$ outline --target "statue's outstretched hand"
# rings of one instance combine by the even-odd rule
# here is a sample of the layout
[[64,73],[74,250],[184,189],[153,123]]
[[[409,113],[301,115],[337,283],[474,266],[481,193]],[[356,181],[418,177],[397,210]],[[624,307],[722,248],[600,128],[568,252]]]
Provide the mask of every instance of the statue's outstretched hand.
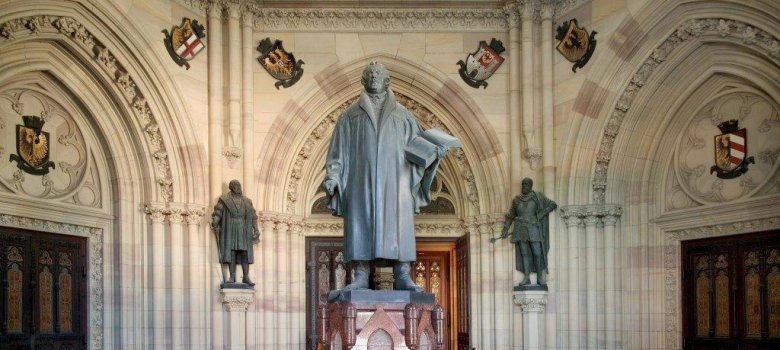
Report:
[[327,179],[323,184],[324,187],[328,195],[332,196],[334,194],[337,184],[336,180],[331,179]]
[[442,159],[447,153],[448,152],[448,148],[440,146],[437,146],[436,149],[437,153],[437,157],[438,159]]

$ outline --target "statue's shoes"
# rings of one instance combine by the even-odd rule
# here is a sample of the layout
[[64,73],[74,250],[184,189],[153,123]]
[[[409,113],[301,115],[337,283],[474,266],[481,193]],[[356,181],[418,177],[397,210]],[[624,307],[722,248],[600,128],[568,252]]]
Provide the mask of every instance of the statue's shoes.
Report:
[[424,292],[424,289],[409,279],[400,279],[400,280],[396,282],[394,286],[394,290],[401,290],[417,292]]
[[358,278],[356,278],[356,280],[344,287],[342,290],[364,290],[368,289],[368,280],[362,280]]
[[248,277],[244,277],[242,280],[243,283],[246,284],[250,286],[254,286],[255,284],[255,283],[251,281]]

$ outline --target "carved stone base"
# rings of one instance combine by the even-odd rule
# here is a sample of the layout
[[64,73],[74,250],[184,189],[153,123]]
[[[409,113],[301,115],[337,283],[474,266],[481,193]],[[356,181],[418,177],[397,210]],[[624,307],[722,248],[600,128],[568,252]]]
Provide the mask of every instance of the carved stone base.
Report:
[[526,290],[524,291],[515,291],[513,294],[515,304],[519,305],[523,316],[523,349],[530,350],[540,350],[545,349],[545,327],[546,323],[545,316],[545,311],[549,293],[545,290]]
[[379,291],[365,290],[340,293],[327,304],[320,305],[318,309],[317,322],[318,343],[326,349],[333,350],[366,350],[372,348],[415,350],[420,349],[442,350],[445,333],[444,312],[440,305],[436,305],[432,294],[403,291]]
[[220,298],[227,313],[227,318],[229,321],[229,325],[228,329],[230,330],[228,342],[229,346],[228,348],[232,350],[242,350],[246,349],[246,334],[255,330],[247,328],[247,308],[254,302],[255,296],[255,289],[235,289],[225,288],[220,291]]

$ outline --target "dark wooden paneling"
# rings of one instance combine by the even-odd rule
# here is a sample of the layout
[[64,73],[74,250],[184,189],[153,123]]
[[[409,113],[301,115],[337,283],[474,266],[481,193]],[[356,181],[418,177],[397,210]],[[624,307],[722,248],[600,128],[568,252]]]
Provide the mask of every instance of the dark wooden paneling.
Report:
[[[86,281],[86,238],[52,234],[0,227],[0,279],[3,283],[0,287],[0,349],[86,349],[87,316]],[[14,291],[21,291],[20,295]]]
[[767,232],[705,239],[682,242],[682,294],[684,349],[780,349],[780,231]]

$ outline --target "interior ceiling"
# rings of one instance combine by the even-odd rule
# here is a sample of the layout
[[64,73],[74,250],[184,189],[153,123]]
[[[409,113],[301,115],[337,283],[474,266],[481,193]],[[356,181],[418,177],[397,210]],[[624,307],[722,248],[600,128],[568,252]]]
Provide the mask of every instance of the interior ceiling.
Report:
[[392,8],[501,8],[507,0],[397,0],[393,1],[385,0],[255,0],[255,4],[268,8],[375,8],[379,7]]

